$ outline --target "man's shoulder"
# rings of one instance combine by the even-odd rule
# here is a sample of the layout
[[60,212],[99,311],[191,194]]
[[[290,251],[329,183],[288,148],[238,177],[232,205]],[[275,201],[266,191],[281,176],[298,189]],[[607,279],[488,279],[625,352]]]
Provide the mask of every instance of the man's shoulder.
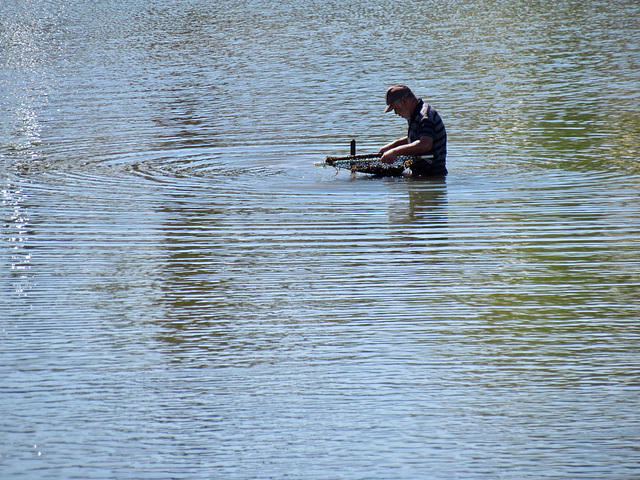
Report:
[[420,110],[418,115],[416,116],[416,120],[421,123],[427,121],[433,121],[437,115],[437,113],[433,107],[429,104],[425,102]]
[[431,122],[438,123],[442,120],[438,112],[432,105],[425,103],[421,110],[420,115],[422,121],[427,120]]
[[437,110],[430,104],[424,102],[422,107],[421,110],[421,114],[424,116],[437,116],[438,114]]

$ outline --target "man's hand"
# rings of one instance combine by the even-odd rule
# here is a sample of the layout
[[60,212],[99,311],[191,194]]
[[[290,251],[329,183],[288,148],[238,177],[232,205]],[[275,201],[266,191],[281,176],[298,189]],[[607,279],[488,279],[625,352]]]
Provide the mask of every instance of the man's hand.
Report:
[[391,164],[395,161],[398,155],[393,149],[392,150],[388,150],[385,152],[381,152],[383,151],[379,152],[382,153],[381,161],[382,163]]
[[396,150],[397,149],[406,145],[407,143],[407,136],[397,140],[382,147],[378,152],[381,156],[381,162],[390,164],[394,162],[399,154]]

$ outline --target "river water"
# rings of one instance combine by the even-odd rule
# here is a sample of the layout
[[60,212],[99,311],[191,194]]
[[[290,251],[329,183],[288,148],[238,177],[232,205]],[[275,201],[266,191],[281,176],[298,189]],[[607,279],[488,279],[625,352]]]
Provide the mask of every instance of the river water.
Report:
[[[0,478],[433,479],[640,479],[640,4],[636,1],[436,1],[194,0],[14,0],[0,5],[0,214]],[[358,153],[368,153],[406,133],[405,121],[383,113],[386,87],[405,82],[442,114],[449,136],[447,180],[377,179],[313,165],[328,155],[348,154],[350,139],[358,140]]]

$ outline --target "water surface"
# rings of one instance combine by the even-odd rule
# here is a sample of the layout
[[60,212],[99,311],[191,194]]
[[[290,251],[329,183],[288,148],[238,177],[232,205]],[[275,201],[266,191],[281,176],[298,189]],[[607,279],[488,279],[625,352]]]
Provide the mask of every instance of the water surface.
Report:
[[[0,470],[2,478],[306,478],[491,479],[500,478],[627,479],[639,476],[640,232],[640,116],[640,7],[634,1],[606,2],[404,2],[225,1],[63,1],[14,2],[0,6],[0,154],[2,226],[0,240]],[[357,139],[360,153],[372,151],[406,133],[403,120],[383,113],[386,87],[404,81],[441,112],[450,137],[447,180],[373,179],[312,165],[326,156],[348,153],[350,139]]]

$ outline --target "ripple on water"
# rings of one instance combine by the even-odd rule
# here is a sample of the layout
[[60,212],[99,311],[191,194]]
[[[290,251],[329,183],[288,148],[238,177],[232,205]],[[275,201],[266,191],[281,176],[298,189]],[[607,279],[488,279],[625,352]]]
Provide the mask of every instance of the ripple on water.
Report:
[[[433,16],[398,2],[223,1],[213,9],[208,1],[114,0],[107,2],[14,1],[0,5],[0,92],[3,120],[0,124],[1,223],[0,228],[0,368],[2,401],[0,461],[3,477],[124,478],[273,478],[632,478],[637,470],[638,404],[638,224],[638,1],[570,3],[447,2]],[[363,154],[406,133],[402,120],[382,113],[385,87],[400,80],[409,84],[443,114],[449,136],[448,180],[373,179],[312,165],[327,155],[346,155],[352,137]],[[423,50],[414,45],[430,45],[428,69]]]

